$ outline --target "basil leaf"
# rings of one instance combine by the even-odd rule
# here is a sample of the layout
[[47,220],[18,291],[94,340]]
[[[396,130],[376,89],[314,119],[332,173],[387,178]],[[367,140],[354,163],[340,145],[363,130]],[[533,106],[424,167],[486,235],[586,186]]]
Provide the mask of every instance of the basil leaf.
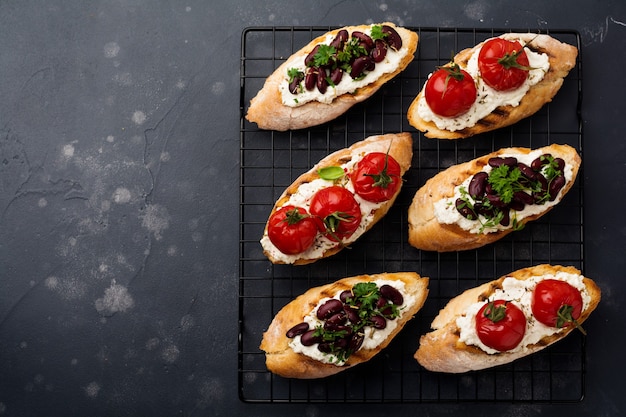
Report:
[[332,181],[343,177],[345,173],[342,167],[338,166],[331,166],[327,167],[321,168],[318,171],[319,176],[323,179]]

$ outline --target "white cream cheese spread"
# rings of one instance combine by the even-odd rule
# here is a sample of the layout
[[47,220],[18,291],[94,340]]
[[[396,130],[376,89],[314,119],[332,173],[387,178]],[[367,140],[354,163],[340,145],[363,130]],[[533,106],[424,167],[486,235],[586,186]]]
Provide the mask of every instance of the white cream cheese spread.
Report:
[[583,282],[583,276],[560,271],[553,275],[547,275],[534,277],[524,280],[520,280],[510,277],[505,278],[502,285],[502,289],[498,289],[490,296],[488,301],[478,302],[469,306],[462,315],[457,318],[456,324],[460,330],[460,341],[468,345],[475,345],[487,353],[494,354],[500,352],[483,344],[480,340],[475,330],[476,316],[481,307],[488,302],[501,299],[512,302],[522,310],[527,318],[526,330],[524,337],[517,347],[506,352],[527,352],[530,346],[537,343],[543,338],[560,332],[565,329],[547,326],[534,319],[532,314],[531,305],[532,293],[538,282],[547,279],[555,279],[564,281],[581,291],[583,304],[582,311],[586,310],[589,305],[591,298]]
[[[415,301],[415,296],[405,293],[405,286],[404,282],[397,280],[387,280],[381,279],[373,281],[380,287],[386,284],[392,286],[402,294],[404,299],[402,305],[398,307],[399,315],[395,320],[387,320],[387,326],[383,329],[378,329],[368,326],[363,328],[365,337],[360,349],[373,349],[380,345],[398,325],[399,321],[410,307],[414,305]],[[311,346],[304,346],[300,341],[301,337],[299,334],[289,342],[289,345],[294,351],[305,355],[321,362],[342,366],[345,362],[340,360],[332,354],[320,352],[315,344]],[[311,312],[303,321],[309,324],[309,328],[314,329],[317,325],[324,324],[316,317],[317,309],[331,298],[322,298]],[[341,292],[340,290],[333,298],[339,299]]]
[[[438,222],[442,224],[456,224],[463,229],[476,234],[481,233],[486,234],[513,227],[512,224],[508,226],[504,226],[499,224],[487,227],[483,227],[487,220],[484,216],[480,215],[478,220],[470,220],[460,214],[455,205],[455,201],[461,197],[461,188],[468,190],[472,175],[461,184],[455,187],[455,194],[451,197],[442,199],[434,203],[434,214]],[[518,222],[528,217],[544,211],[553,206],[559,203],[563,196],[563,192],[564,186],[553,201],[547,201],[541,204],[526,205],[523,210],[517,211],[511,209],[511,219],[515,218]],[[504,157],[513,156],[520,162],[530,165],[532,161],[543,154],[542,150],[538,149],[526,154],[503,154],[499,157]],[[571,164],[566,163],[564,169],[564,174],[567,184],[571,182],[573,178],[573,170]],[[492,168],[487,163],[482,171],[489,173]],[[465,196],[474,203],[470,195]]]
[[[289,79],[286,73],[278,88],[281,94],[283,104],[290,107],[296,107],[312,101],[318,101],[327,104],[331,103],[336,98],[347,93],[352,93],[359,88],[369,85],[379,79],[382,75],[396,71],[404,57],[408,54],[408,45],[403,45],[398,51],[388,47],[387,54],[382,62],[376,63],[374,70],[365,72],[365,76],[354,80],[349,73],[344,72],[341,81],[335,85],[330,85],[323,95],[316,87],[309,91],[303,88],[296,96],[289,91]],[[304,57],[299,55],[294,57],[287,62],[286,67],[288,69],[295,68],[305,73],[307,68],[304,62]],[[325,39],[322,43],[328,45],[334,40],[335,35],[327,35]],[[372,25],[369,29],[361,31],[369,36],[371,32]]]
[[[485,83],[479,73],[478,64],[478,56],[480,52],[480,48],[473,53],[465,69],[475,80],[477,92],[477,99],[468,112],[456,117],[441,117],[432,112],[423,95],[418,99],[418,114],[423,120],[435,123],[440,130],[456,131],[473,126],[480,120],[488,115],[499,106],[509,105],[514,107],[519,105],[520,101],[531,87],[541,81],[550,68],[549,59],[546,53],[537,53],[525,47],[525,51],[528,57],[530,69],[528,77],[519,88],[509,91],[499,91],[492,88]],[[521,44],[525,44],[522,40],[518,40]]]

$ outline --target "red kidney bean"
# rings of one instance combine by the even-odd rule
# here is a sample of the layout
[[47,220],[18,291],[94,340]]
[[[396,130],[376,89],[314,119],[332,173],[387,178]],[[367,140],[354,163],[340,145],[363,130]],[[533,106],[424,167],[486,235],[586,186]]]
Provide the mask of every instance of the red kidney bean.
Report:
[[339,312],[343,310],[343,304],[340,300],[332,298],[328,300],[318,308],[317,312],[317,316],[320,320],[324,320],[328,318],[334,314]]
[[533,196],[523,191],[515,191],[513,195],[513,201],[517,201],[523,204],[524,205],[531,205],[535,202]]
[[391,302],[396,305],[402,305],[404,301],[402,293],[392,286],[387,284],[385,284],[380,287],[380,291],[381,295]]
[[330,316],[330,317],[326,319],[326,324],[328,324],[332,326],[341,326],[345,325],[348,319],[345,312],[342,309],[341,311],[334,314]]
[[317,84],[318,70],[319,69],[311,67],[307,69],[305,76],[305,88],[309,91],[313,90]]
[[354,63],[352,64],[351,69],[350,76],[353,78],[358,78],[362,75],[364,71],[371,71],[376,66],[371,57],[367,56],[362,56],[355,59]]
[[337,51],[343,50],[344,45],[345,43],[349,38],[349,34],[347,30],[343,29],[338,32],[338,33],[335,38],[330,44],[330,46],[334,47]]
[[385,59],[387,52],[387,45],[383,40],[377,39],[375,42],[375,46],[372,50],[370,54],[370,55],[375,63],[377,63],[381,62]]
[[304,62],[307,67],[310,67],[314,65],[314,57],[315,55],[318,51],[320,47],[320,45],[316,45],[313,49],[307,56],[304,61]]
[[520,171],[524,177],[530,180],[535,180],[537,173],[529,166],[521,162],[517,163],[517,167]]
[[348,299],[353,297],[353,294],[351,290],[345,290],[340,293],[340,297],[339,297],[342,302],[346,303]]
[[514,157],[493,157],[488,160],[488,163],[491,167],[496,168],[502,165],[506,165],[512,168],[512,167],[516,166],[518,160]]
[[397,50],[401,49],[402,45],[402,39],[396,30],[392,27],[387,25],[383,25],[381,30],[388,35],[385,38],[386,43],[393,49],[397,51]]
[[564,172],[565,165],[565,161],[561,158],[555,158],[554,161],[555,161],[557,165],[557,169],[562,173]]
[[305,332],[309,329],[309,325],[305,321],[294,326],[286,332],[286,336],[289,338],[293,338],[304,333]]
[[373,327],[377,329],[383,329],[387,326],[386,320],[385,318],[379,315],[375,315],[369,318],[371,322]]
[[503,216],[500,222],[500,225],[505,226],[509,226],[510,222],[510,215],[509,210],[503,210]]
[[324,68],[320,68],[319,71],[316,82],[316,86],[318,90],[321,94],[325,94],[326,91],[328,86],[328,81],[326,77],[326,71]]
[[323,343],[319,343],[317,348],[320,352],[325,353],[332,353],[333,349],[333,344],[329,342],[325,342]]
[[371,37],[364,33],[359,31],[356,31],[352,32],[352,37],[357,38],[366,49],[369,52],[373,47],[374,49],[374,42]]
[[550,182],[549,187],[550,201],[554,201],[558,195],[560,191],[564,186],[566,182],[565,177],[562,175],[556,177]]
[[496,194],[487,194],[487,198],[491,204],[492,206],[500,208],[506,207],[506,203],[502,201],[500,196]]
[[455,201],[455,206],[458,212],[464,217],[470,219],[476,219],[477,216],[476,216],[474,212],[471,208],[463,199],[459,198]]
[[297,94],[299,90],[300,86],[301,81],[302,83],[303,77],[294,77],[294,79],[290,82],[289,87],[289,91],[293,94]]
[[485,195],[488,177],[488,173],[484,172],[480,172],[475,174],[470,181],[468,188],[468,192],[473,199],[477,200],[481,198]]
[[352,335],[350,339],[349,348],[352,352],[356,352],[362,345],[364,341],[364,334],[360,332],[357,332]]
[[343,76],[343,70],[338,67],[334,69],[331,72],[329,77],[334,86],[340,83]]
[[544,154],[534,159],[530,165],[532,169],[536,171],[540,171],[544,165],[548,163],[548,157],[552,156],[548,153],[549,154]]
[[344,311],[348,320],[354,325],[358,324],[361,320],[358,314],[358,310],[349,306],[345,305],[347,306],[344,306]]
[[517,211],[521,211],[524,209],[525,205],[525,204],[521,202],[516,200],[512,200],[508,205],[507,208],[510,209]]
[[314,333],[317,331],[313,329],[314,330],[309,330],[302,334],[300,341],[301,341],[302,345],[307,346],[311,346],[317,343],[323,342],[322,341],[322,337],[320,336],[314,336]]

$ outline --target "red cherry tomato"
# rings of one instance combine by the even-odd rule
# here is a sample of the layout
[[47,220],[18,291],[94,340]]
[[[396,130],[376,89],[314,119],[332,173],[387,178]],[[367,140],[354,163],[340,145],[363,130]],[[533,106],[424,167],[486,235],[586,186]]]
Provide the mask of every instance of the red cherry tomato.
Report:
[[340,241],[351,236],[358,228],[361,222],[361,215],[360,206],[350,191],[340,186],[331,186],[320,190],[315,193],[311,199],[309,211],[312,215],[317,216],[322,219],[326,230],[325,236],[334,241]]
[[526,328],[526,318],[522,310],[513,303],[503,300],[494,300],[496,301],[486,303],[478,312],[476,316],[476,331],[480,340],[487,346],[498,351],[507,351],[513,349],[520,343],[524,336]]
[[424,94],[426,102],[432,111],[436,114],[443,117],[454,117],[459,116],[467,112],[476,100],[477,92],[474,80],[470,74],[460,68],[457,64],[454,63],[448,66],[441,67],[434,72],[427,81]]
[[536,319],[540,322],[548,326],[560,328],[575,324],[581,313],[583,303],[580,291],[567,282],[554,279],[546,279],[538,283],[534,289],[531,301],[531,309]]
[[399,164],[393,157],[388,154],[377,152],[373,152],[364,156],[356,165],[350,176],[356,194],[368,201],[377,203],[390,200],[396,193],[401,184],[401,168]]
[[316,220],[306,212],[304,208],[292,206],[283,206],[270,216],[268,223],[268,236],[271,242],[283,253],[289,255],[297,254],[305,251],[312,245],[319,230]]
[[520,87],[528,77],[529,69],[529,61],[527,55],[522,46],[518,41],[512,41],[500,38],[494,38],[485,42],[479,53],[478,60],[478,67],[482,78],[487,85],[499,91],[507,91]]

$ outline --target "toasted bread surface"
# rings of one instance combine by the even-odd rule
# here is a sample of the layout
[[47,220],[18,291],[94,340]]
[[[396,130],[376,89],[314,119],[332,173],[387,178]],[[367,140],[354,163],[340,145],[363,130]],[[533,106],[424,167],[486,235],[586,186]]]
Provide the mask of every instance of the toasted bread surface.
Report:
[[[289,378],[309,379],[320,378],[335,374],[369,360],[388,345],[395,336],[401,331],[403,327],[422,307],[427,297],[429,279],[412,272],[397,272],[368,275],[363,275],[345,278],[330,284],[310,289],[283,307],[276,315],[264,334],[260,347],[266,354],[266,367],[273,373]],[[405,292],[414,296],[415,300],[398,320],[398,326],[374,349],[368,349],[362,348],[351,355],[343,366],[336,365],[322,362],[300,353],[296,353],[289,345],[290,339],[286,337],[286,332],[295,325],[302,322],[304,317],[312,311],[321,299],[328,297],[332,297],[340,291],[351,289],[356,283],[376,281],[377,280],[397,280],[405,283]]]
[[[546,34],[522,33],[507,33],[499,36],[506,39],[520,39],[525,42],[527,47],[533,51],[547,54],[551,66],[540,82],[530,87],[517,106],[505,105],[497,107],[492,113],[480,120],[475,125],[454,131],[438,128],[434,122],[425,120],[420,117],[417,110],[418,102],[424,95],[423,88],[411,104],[407,113],[407,117],[410,124],[417,129],[424,132],[425,137],[443,139],[460,139],[465,138],[511,125],[535,113],[552,100],[562,86],[564,79],[576,64],[578,49],[571,45],[559,41]],[[466,68],[469,60],[473,53],[482,47],[484,42],[460,52],[453,59],[461,68]]]
[[283,104],[279,86],[285,77],[293,58],[299,57],[303,60],[316,46],[324,41],[328,35],[335,36],[340,30],[345,29],[350,33],[369,29],[370,25],[349,26],[333,30],[314,39],[295,53],[275,70],[266,80],[263,87],[251,101],[246,116],[247,120],[256,124],[262,129],[281,131],[301,129],[322,124],[338,117],[356,104],[369,98],[387,82],[404,70],[414,58],[418,43],[418,35],[414,32],[388,22],[380,24],[393,27],[402,38],[404,48],[407,48],[407,53],[394,71],[383,74],[373,82],[350,93],[343,94],[334,99],[331,103],[312,101],[296,107],[291,107]]
[[[430,251],[445,252],[475,249],[494,242],[514,231],[513,227],[489,233],[472,233],[455,224],[440,224],[435,214],[435,202],[453,196],[455,191],[455,187],[461,184],[468,178],[482,170],[490,158],[505,154],[529,154],[533,149],[516,147],[502,149],[467,162],[452,166],[430,178],[416,193],[408,210],[409,236],[409,243],[418,249]],[[567,182],[560,193],[563,197],[573,186],[581,163],[581,159],[576,150],[569,145],[553,144],[538,149],[555,157],[559,157],[572,167],[572,180]],[[520,227],[547,214],[554,206],[546,206],[545,210],[523,219],[518,223]]]

